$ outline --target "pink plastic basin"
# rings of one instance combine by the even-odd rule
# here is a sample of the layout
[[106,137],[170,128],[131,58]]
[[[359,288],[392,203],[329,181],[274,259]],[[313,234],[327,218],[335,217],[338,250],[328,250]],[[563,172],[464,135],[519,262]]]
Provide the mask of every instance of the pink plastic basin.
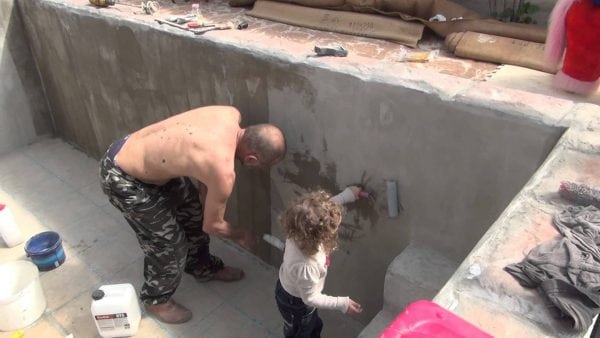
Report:
[[472,324],[466,321],[455,314],[430,301],[424,300],[420,300],[409,304],[402,313],[398,315],[394,321],[380,334],[379,338],[429,338],[433,337],[438,338],[489,338],[493,337]]

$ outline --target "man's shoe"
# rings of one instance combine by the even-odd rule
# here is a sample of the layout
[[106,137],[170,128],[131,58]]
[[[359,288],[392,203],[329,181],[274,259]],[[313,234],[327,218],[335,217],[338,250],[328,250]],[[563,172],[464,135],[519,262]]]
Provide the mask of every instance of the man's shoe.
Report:
[[175,324],[183,323],[189,321],[192,317],[192,312],[188,309],[172,300],[170,300],[165,303],[152,305],[145,304],[146,311],[151,314],[157,319],[164,323]]
[[191,269],[186,269],[185,272],[191,274],[195,278],[197,282],[201,282],[202,283],[215,280],[218,281],[230,282],[237,281],[243,278],[245,274],[243,270],[236,268],[228,266],[224,266],[222,269],[211,275],[200,274],[195,271]]
[[240,269],[228,266],[225,266],[224,268],[218,271],[214,274],[211,276],[210,280],[214,280],[228,282],[238,281],[244,277],[244,271]]

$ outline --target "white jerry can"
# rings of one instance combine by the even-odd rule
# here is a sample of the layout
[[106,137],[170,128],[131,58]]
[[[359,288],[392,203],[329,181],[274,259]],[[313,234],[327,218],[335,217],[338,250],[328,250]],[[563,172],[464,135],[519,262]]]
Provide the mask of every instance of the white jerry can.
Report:
[[106,338],[132,336],[136,334],[138,329],[141,318],[141,312],[135,289],[130,283],[124,284],[103,285],[92,293],[92,297],[91,312],[98,331],[101,336]]

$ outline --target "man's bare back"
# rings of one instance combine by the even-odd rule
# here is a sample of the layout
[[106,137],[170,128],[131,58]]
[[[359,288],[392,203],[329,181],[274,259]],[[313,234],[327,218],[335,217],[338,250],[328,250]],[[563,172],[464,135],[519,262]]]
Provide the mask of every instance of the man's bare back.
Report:
[[224,218],[227,201],[232,191],[235,180],[234,162],[237,157],[243,165],[253,167],[268,167],[281,160],[285,154],[285,138],[279,129],[271,125],[255,125],[244,129],[240,128],[241,114],[236,108],[228,106],[210,106],[187,111],[146,127],[130,135],[114,159],[122,171],[142,182],[158,185],[164,184],[171,179],[184,176],[193,178],[201,183],[201,201],[204,205],[204,216],[203,229],[207,233],[238,240],[243,246],[249,247],[254,240],[254,235],[246,231],[232,228]]
[[165,183],[172,178],[184,176],[192,177],[206,184],[213,178],[215,170],[223,172],[234,171],[234,158],[238,134],[240,130],[240,113],[234,107],[220,106],[213,106],[199,108],[182,113],[146,127],[130,135],[116,158],[116,162],[123,171],[143,182],[160,185]]

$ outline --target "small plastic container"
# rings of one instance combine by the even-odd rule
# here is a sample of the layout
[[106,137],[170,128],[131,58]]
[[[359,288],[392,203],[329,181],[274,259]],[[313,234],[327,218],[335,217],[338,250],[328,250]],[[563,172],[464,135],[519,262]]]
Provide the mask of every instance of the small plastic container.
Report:
[[24,240],[19,227],[15,221],[10,211],[6,205],[0,203],[0,233],[3,240],[8,247],[13,247],[22,243]]
[[138,329],[141,318],[141,312],[136,293],[134,288],[130,283],[122,284],[103,285],[92,293],[91,313],[99,334],[103,337],[121,337],[132,336],[136,334]]
[[195,3],[193,4],[192,5],[192,9],[190,13],[190,15],[193,15],[196,22],[201,26],[203,26],[205,21],[205,19],[202,14],[199,3]]

